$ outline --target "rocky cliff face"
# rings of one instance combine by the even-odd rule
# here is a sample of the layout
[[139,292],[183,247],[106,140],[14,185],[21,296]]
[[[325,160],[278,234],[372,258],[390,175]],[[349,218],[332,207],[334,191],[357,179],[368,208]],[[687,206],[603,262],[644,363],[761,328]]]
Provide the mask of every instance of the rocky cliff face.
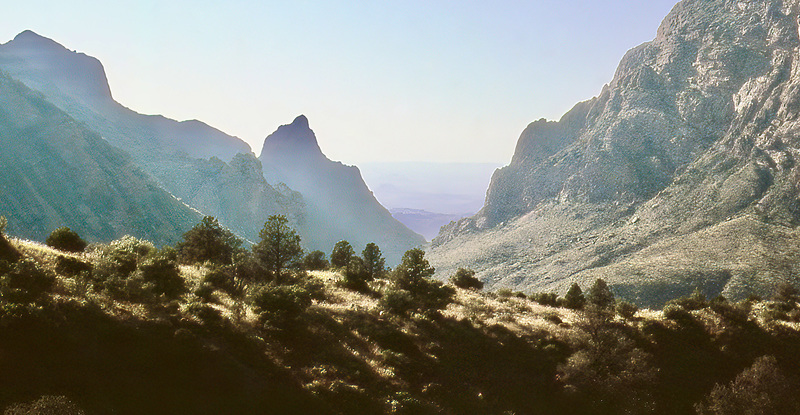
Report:
[[90,131],[22,84],[0,73],[0,168],[0,213],[9,219],[8,234],[43,241],[51,231],[61,226],[68,226],[90,241],[107,241],[128,234],[152,240],[158,244],[173,243],[199,220],[199,214],[163,190],[133,163],[128,155],[112,147],[95,133]]
[[396,264],[406,250],[424,244],[424,238],[410,230],[396,220],[391,215],[374,197],[364,182],[357,167],[331,161],[321,152],[315,135],[311,129],[305,116],[300,115],[290,124],[279,127],[275,132],[266,138],[260,157],[264,167],[264,175],[272,185],[283,183],[302,194],[307,204],[306,225],[303,232],[309,248],[329,252],[337,241],[344,239],[349,241],[359,253],[367,243],[374,242],[382,249],[389,263]]
[[[774,236],[789,233],[800,219],[797,165],[800,100],[800,61],[798,57],[798,1],[758,1],[688,0],[678,3],[659,28],[655,39],[626,53],[613,79],[596,98],[577,105],[558,122],[536,121],[522,133],[510,165],[495,172],[483,210],[478,215],[443,228],[432,253],[444,270],[466,263],[481,269],[483,278],[496,284],[531,289],[562,289],[572,281],[603,275],[621,287],[646,285],[681,290],[690,284],[714,286],[708,292],[741,295],[750,290],[763,290],[777,279],[792,279],[795,257],[786,258],[781,269],[769,277],[749,275],[763,269],[756,258],[737,260],[732,257],[702,266],[690,251],[666,271],[647,266],[646,255],[681,251],[686,247],[668,238],[679,238],[713,246],[719,241],[703,239],[723,225],[730,236],[732,225],[742,226],[742,232],[754,232],[757,241],[774,240],[793,253],[796,242]],[[482,239],[486,247],[472,260],[461,259],[459,251],[470,254]],[[704,275],[727,276],[710,285]],[[679,283],[674,275],[697,275]],[[753,219],[766,226],[750,226]]]

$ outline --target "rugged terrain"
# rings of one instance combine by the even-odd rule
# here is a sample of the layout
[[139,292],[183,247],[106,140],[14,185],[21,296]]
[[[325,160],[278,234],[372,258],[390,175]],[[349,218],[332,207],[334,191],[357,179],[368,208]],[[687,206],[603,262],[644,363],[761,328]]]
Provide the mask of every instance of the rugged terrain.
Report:
[[710,295],[722,293],[737,299],[796,276],[798,244],[794,229],[800,219],[797,157],[800,145],[797,138],[800,76],[797,1],[695,1],[680,2],[664,20],[654,40],[630,50],[621,61],[613,80],[594,98],[578,104],[557,122],[538,120],[523,131],[510,164],[494,174],[484,207],[476,216],[446,226],[432,244],[431,259],[442,271],[450,272],[459,266],[472,266],[485,281],[496,287],[512,287],[531,291],[564,290],[570,283],[602,275],[622,293],[631,285],[638,285],[637,299],[659,299],[664,292],[686,293],[698,285]]

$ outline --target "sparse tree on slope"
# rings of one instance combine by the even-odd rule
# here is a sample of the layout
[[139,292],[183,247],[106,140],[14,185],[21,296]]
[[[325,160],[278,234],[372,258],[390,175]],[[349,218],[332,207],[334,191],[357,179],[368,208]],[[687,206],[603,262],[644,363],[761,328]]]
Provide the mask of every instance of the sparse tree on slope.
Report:
[[374,243],[368,243],[362,253],[362,255],[364,262],[364,266],[368,274],[370,279],[380,278],[385,271],[385,260],[383,257],[379,247]]
[[303,252],[300,242],[300,238],[296,231],[288,225],[288,219],[282,215],[272,215],[268,219],[263,228],[259,233],[260,241],[253,246],[253,252],[274,280],[280,281],[285,270],[294,264],[300,261]]
[[186,263],[204,262],[207,261],[222,265],[227,265],[231,264],[235,253],[240,250],[242,243],[232,232],[220,225],[217,219],[211,216],[206,216],[195,226],[183,235],[184,241],[178,244],[177,248],[180,260]]
[[579,285],[577,283],[573,283],[573,284],[567,292],[564,298],[564,307],[577,310],[582,309],[586,301],[586,300]]
[[331,266],[334,268],[343,268],[347,266],[355,255],[355,251],[354,250],[349,242],[345,240],[341,240],[335,244],[332,252],[330,258]]

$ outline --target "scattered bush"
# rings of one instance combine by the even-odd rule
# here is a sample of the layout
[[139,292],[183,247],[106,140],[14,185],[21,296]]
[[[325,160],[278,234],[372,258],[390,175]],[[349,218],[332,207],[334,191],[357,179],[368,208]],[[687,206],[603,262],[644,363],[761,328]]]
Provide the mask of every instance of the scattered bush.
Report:
[[87,244],[78,234],[67,227],[61,227],[54,230],[46,239],[46,244],[51,247],[66,252],[81,252],[86,248]]
[[694,319],[691,313],[687,310],[681,306],[677,304],[667,304],[663,309],[663,314],[664,318],[675,321],[679,323],[684,324],[693,321]]
[[12,303],[31,303],[38,299],[45,293],[51,290],[55,282],[55,276],[49,272],[40,268],[34,261],[24,258],[10,265],[4,261],[0,261],[0,297],[4,301]]
[[148,283],[152,284],[152,289],[155,294],[164,296],[169,299],[176,299],[186,292],[186,287],[185,282],[181,276],[177,263],[177,256],[174,250],[166,249],[149,258],[139,267],[139,271],[143,280]]
[[75,258],[66,256],[59,256],[57,259],[56,268],[56,272],[61,275],[73,277],[80,275],[83,273],[91,273],[93,266],[89,263],[87,263]]
[[531,300],[541,305],[555,307],[558,303],[558,295],[555,293],[535,293],[530,296]]
[[235,296],[237,289],[237,284],[232,274],[232,270],[226,267],[213,267],[207,272],[203,278],[203,282],[213,288],[227,293]]
[[[392,286],[393,290],[408,292],[413,301],[410,308],[406,309],[402,314],[408,311],[415,310],[423,312],[432,312],[444,308],[452,301],[455,291],[452,287],[444,286],[440,281],[433,281],[429,278],[434,274],[435,270],[424,257],[424,251],[418,248],[414,248],[405,253],[400,263],[394,271],[392,278]],[[385,297],[382,302],[388,310],[392,311],[401,309],[387,304]],[[399,301],[400,297],[407,297],[403,294],[393,294],[394,299]]]
[[312,297],[310,293],[302,287],[295,285],[267,285],[255,293],[251,298],[251,302],[263,323],[271,325],[278,328],[286,328],[297,320],[306,310],[312,303]]
[[379,301],[380,306],[390,312],[399,315],[405,315],[411,311],[417,309],[417,302],[410,292],[403,290],[393,290],[384,294]]
[[459,288],[466,289],[470,289],[481,290],[484,285],[479,279],[475,277],[475,271],[471,270],[472,269],[459,268],[453,276],[451,276],[450,281],[453,285]]
[[349,264],[342,271],[342,279],[338,282],[341,287],[360,292],[369,292],[369,287],[367,283],[373,279],[371,275],[366,268],[362,259],[358,257],[352,257]]
[[496,291],[496,295],[500,298],[509,298],[513,296],[513,292],[511,289],[507,288],[501,288]]
[[705,295],[699,288],[695,288],[695,289],[691,295],[672,300],[671,300],[666,304],[674,304],[679,306],[687,310],[700,310],[710,306]]
[[222,320],[221,312],[215,308],[207,304],[199,302],[191,302],[186,307],[186,312],[198,318],[202,322],[207,325],[212,325],[219,324]]
[[620,300],[621,301],[617,301],[615,309],[617,314],[626,320],[632,320],[638,310],[637,306],[629,302]]
[[304,258],[303,263],[304,269],[311,271],[319,270],[323,270],[327,269],[330,265],[328,261],[325,256],[324,252],[316,250],[307,254]]

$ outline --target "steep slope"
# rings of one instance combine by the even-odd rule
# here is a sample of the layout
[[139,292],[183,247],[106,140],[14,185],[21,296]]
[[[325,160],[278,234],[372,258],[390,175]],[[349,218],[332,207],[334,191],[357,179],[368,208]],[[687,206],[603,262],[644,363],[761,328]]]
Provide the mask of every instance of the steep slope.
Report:
[[200,218],[197,213],[161,189],[133,164],[129,156],[111,146],[95,133],[84,127],[19,82],[0,72],[0,170],[0,213],[9,219],[9,234],[43,241],[51,231],[60,226],[68,226],[90,241],[107,241],[129,233],[142,238],[150,238],[160,244],[174,242]]
[[424,238],[408,229],[392,217],[388,211],[378,203],[364,182],[358,168],[329,160],[322,152],[305,116],[300,115],[291,124],[282,126],[266,138],[260,157],[264,167],[264,174],[270,184],[283,183],[303,194],[308,206],[305,233],[310,238],[307,242],[310,248],[329,251],[338,240],[347,239],[359,252],[368,242],[375,242],[384,252],[389,263],[396,264],[406,250],[425,243]]
[[30,31],[25,31],[6,44],[0,46],[0,70],[6,71],[41,93],[51,102],[104,137],[109,143],[123,149],[132,156],[134,163],[153,176],[162,187],[202,213],[215,216],[225,225],[246,239],[255,240],[262,225],[270,214],[284,214],[298,227],[304,216],[304,204],[300,195],[288,189],[276,190],[265,181],[260,171],[261,166],[246,143],[196,120],[179,122],[157,115],[144,115],[136,113],[113,100],[103,67],[97,59],[69,50],[52,40],[40,36]]
[[[474,217],[449,225],[434,242],[433,261],[446,271],[460,264],[476,266],[488,282],[533,290],[561,289],[577,278],[593,274],[587,270],[611,264],[625,264],[636,252],[675,237],[669,251],[698,256],[686,261],[700,263],[707,253],[692,253],[686,244],[705,244],[723,250],[714,231],[702,232],[705,228],[721,226],[730,218],[745,217],[762,221],[763,227],[744,226],[750,221],[732,221],[723,234],[755,235],[758,240],[779,240],[794,252],[797,241],[786,236],[785,226],[794,227],[800,219],[797,184],[800,171],[795,162],[800,146],[797,138],[800,77],[798,55],[798,1],[702,1],[686,0],[677,5],[660,26],[655,39],[626,53],[611,83],[595,98],[577,105],[558,122],[537,121],[523,132],[510,165],[498,171],[492,179],[484,208]],[[709,294],[723,292],[734,296],[763,291],[763,287],[794,276],[791,265],[769,273],[742,271],[763,271],[767,266],[761,257],[742,258],[750,267],[708,264],[707,270],[726,272],[736,284],[715,284],[700,278],[690,284],[709,287]],[[662,283],[683,291],[687,284],[675,284],[676,268],[647,274],[648,285]],[[629,268],[621,265],[601,273],[620,287],[630,285]],[[780,262],[780,254],[773,252],[770,261]]]

